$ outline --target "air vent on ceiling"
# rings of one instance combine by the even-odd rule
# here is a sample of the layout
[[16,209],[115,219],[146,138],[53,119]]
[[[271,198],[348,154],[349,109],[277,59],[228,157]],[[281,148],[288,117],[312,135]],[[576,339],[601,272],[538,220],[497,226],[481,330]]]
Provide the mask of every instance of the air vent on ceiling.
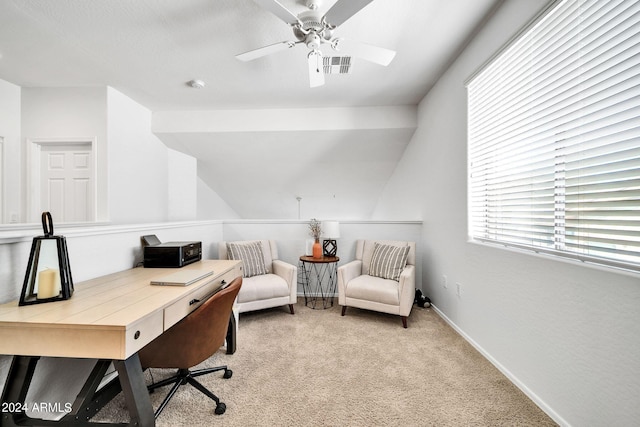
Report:
[[351,71],[351,56],[334,56],[332,57],[323,57],[323,64],[324,74],[349,74]]

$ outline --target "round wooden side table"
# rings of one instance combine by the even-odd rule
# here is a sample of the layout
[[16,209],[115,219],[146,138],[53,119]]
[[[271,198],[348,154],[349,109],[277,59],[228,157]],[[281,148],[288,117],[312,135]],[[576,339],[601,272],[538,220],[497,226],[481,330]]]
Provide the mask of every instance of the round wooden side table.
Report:
[[303,286],[305,305],[314,309],[319,308],[325,309],[333,306],[334,298],[336,293],[337,281],[337,265],[340,257],[323,256],[319,258],[304,255],[300,257],[301,278]]

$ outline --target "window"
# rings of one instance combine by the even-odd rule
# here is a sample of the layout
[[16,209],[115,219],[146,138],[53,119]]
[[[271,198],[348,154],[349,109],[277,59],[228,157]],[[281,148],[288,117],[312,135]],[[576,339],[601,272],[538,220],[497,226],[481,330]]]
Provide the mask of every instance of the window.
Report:
[[471,240],[491,242],[640,271],[640,2],[633,0],[565,0],[557,2],[468,82],[469,228]]

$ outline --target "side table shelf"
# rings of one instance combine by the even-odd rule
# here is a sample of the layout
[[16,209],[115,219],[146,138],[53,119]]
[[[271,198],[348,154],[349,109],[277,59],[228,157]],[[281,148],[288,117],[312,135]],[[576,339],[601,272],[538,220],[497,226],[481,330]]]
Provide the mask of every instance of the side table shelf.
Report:
[[303,286],[305,305],[313,309],[320,308],[325,309],[333,306],[334,298],[336,293],[337,281],[337,265],[340,257],[330,257],[324,256],[320,258],[315,258],[311,256],[301,256],[299,263],[299,280]]

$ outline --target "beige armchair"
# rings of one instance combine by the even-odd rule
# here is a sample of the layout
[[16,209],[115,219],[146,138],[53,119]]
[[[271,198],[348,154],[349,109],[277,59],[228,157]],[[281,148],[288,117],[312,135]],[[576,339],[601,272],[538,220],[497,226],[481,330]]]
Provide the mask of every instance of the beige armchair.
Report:
[[253,241],[220,242],[218,246],[219,259],[243,259],[243,284],[238,295],[235,310],[238,314],[244,312],[257,310],[285,305],[289,306],[290,313],[294,314],[294,305],[297,300],[297,267],[278,259],[278,254],[276,242],[272,240],[257,240]]
[[342,307],[342,316],[346,314],[346,307],[354,307],[382,312],[401,316],[403,327],[407,328],[407,319],[412,309],[415,296],[415,271],[416,249],[415,242],[391,241],[357,240],[354,260],[338,268],[338,289],[339,303]]

